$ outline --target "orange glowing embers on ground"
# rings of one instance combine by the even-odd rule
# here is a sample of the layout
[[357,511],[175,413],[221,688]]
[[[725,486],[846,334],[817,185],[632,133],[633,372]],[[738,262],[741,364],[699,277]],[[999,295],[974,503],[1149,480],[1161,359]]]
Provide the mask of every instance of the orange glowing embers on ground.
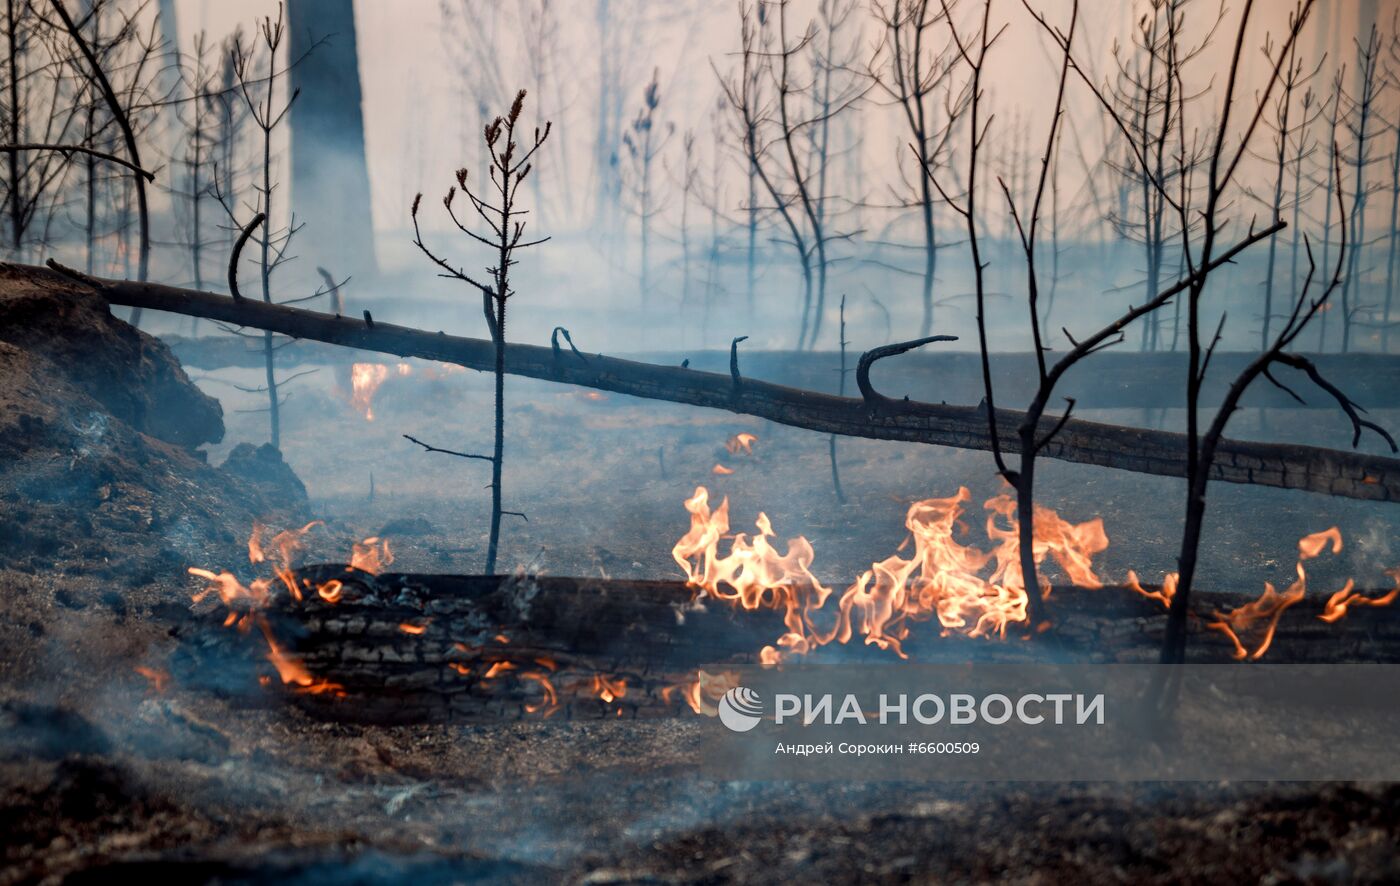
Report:
[[145,678],[149,682],[151,690],[158,694],[165,694],[170,681],[170,674],[164,670],[143,665],[137,665],[132,669],[138,674]]
[[[621,702],[628,694],[627,677],[563,666],[551,656],[507,649],[508,638],[498,633],[488,644],[472,645],[458,641],[451,644],[455,651],[472,658],[472,662],[450,661],[447,666],[460,677],[477,680],[477,685],[493,693],[522,696],[520,703],[524,712],[549,718],[568,705],[581,702],[601,702],[606,715],[622,717],[624,712]],[[663,691],[669,704],[671,694],[677,687],[671,687]]]
[[[734,533],[728,554],[720,555],[720,541],[730,537],[727,499],[711,512],[703,486],[684,505],[691,515],[691,528],[674,547],[672,554],[696,592],[746,608],[781,610],[786,631],[775,644],[759,652],[765,666],[780,663],[786,655],[802,654],[832,642],[845,643],[858,634],[865,642],[904,657],[902,646],[914,623],[937,620],[943,632],[1004,637],[1008,625],[1026,621],[1027,598],[1020,571],[1014,500],[1005,493],[985,502],[987,536],[997,544],[989,552],[957,541],[955,532],[965,528],[960,519],[971,494],[964,487],[953,497],[919,501],[910,506],[905,521],[915,548],[909,560],[895,554],[870,566],[827,608],[832,592],[809,571],[815,553],[805,537],[790,540],[782,553],[773,543],[774,532],[766,515],[759,514],[756,534]],[[1033,557],[1038,564],[1051,555],[1073,582],[1086,587],[1102,586],[1092,567],[1092,557],[1108,547],[1101,519],[1073,525],[1048,508],[1038,508]]]
[[[294,561],[305,549],[307,536],[314,528],[325,525],[320,521],[313,521],[297,529],[285,530],[266,538],[267,528],[255,521],[248,543],[249,564],[270,566],[274,576],[257,578],[246,584],[226,570],[218,573],[195,567],[188,568],[188,573],[205,580],[208,585],[192,597],[197,604],[215,593],[228,611],[224,625],[246,633],[256,626],[263,635],[268,647],[267,659],[275,668],[283,684],[307,694],[343,694],[341,686],[312,677],[295,656],[284,651],[274,636],[264,611],[273,601],[275,587],[280,583],[293,601],[300,603],[311,591],[331,605],[340,601],[344,585],[338,578],[314,583],[308,578],[298,579],[294,569]],[[387,541],[371,537],[353,545],[352,564],[346,571],[357,570],[375,574],[394,560]]]

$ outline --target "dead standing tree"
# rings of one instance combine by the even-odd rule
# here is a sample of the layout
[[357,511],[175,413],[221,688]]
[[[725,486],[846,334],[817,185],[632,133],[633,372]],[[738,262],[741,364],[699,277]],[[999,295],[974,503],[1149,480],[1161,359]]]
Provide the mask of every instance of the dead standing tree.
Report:
[[[492,503],[485,573],[494,574],[498,556],[501,518],[505,514],[524,517],[524,513],[502,510],[502,475],[504,448],[504,382],[506,371],[506,305],[514,293],[509,279],[516,251],[543,243],[547,238],[524,241],[526,211],[517,205],[518,191],[532,169],[532,158],[549,137],[550,125],[535,129],[532,142],[523,147],[515,140],[526,92],[520,90],[505,117],[497,117],[484,128],[483,139],[489,162],[490,193],[479,194],[468,185],[468,171],[464,168],[456,172],[456,187],[450,187],[442,202],[454,225],[471,239],[493,250],[495,265],[487,268],[490,283],[484,283],[436,255],[424,244],[417,219],[422,195],[416,195],[411,209],[415,245],[449,278],[461,281],[481,293],[483,310],[494,348],[494,452],[489,456],[438,449],[409,437],[424,449],[490,462],[492,469]],[[452,205],[459,189],[486,227],[489,235],[479,234],[460,220]]]
[[[258,144],[260,181],[253,183],[256,218],[245,226],[237,222],[238,208],[215,180],[213,194],[220,201],[229,217],[242,232],[234,248],[229,271],[230,291],[238,298],[237,267],[242,247],[258,228],[259,276],[262,302],[273,305],[272,278],[275,271],[290,258],[288,250],[299,227],[294,216],[290,216],[287,225],[280,229],[274,227],[273,214],[277,184],[273,177],[274,158],[272,150],[273,134],[284,121],[299,93],[295,91],[279,106],[276,88],[286,71],[277,68],[277,57],[286,33],[280,4],[278,18],[264,18],[259,27],[260,51],[236,36],[231,49],[232,69],[247,115],[260,136]],[[278,380],[275,369],[275,353],[281,347],[270,330],[261,333],[265,381],[263,388],[250,390],[267,393],[271,444],[280,450],[282,401],[279,388],[291,379]],[[260,55],[265,57],[265,66],[257,60]]]
[[1370,196],[1383,187],[1382,183],[1368,179],[1371,168],[1383,158],[1374,146],[1379,128],[1387,122],[1381,115],[1381,104],[1388,85],[1380,72],[1380,39],[1378,30],[1373,24],[1364,40],[1356,39],[1357,84],[1355,93],[1342,88],[1340,96],[1343,127],[1353,142],[1347,156],[1352,180],[1352,200],[1349,214],[1350,242],[1341,294],[1342,353],[1351,351],[1354,322],[1365,306],[1361,302],[1361,279],[1368,269],[1362,262],[1362,251],[1373,245],[1366,240],[1366,212]]
[[[802,97],[815,88],[815,73],[808,82],[800,82],[799,60],[809,54],[818,32],[817,22],[810,23],[799,38],[790,37],[787,24],[788,0],[741,7],[741,59],[739,72],[719,79],[727,99],[737,114],[747,162],[782,221],[787,240],[797,255],[802,282],[802,308],[797,339],[797,349],[814,347],[820,336],[829,266],[828,245],[834,238],[822,204],[830,197],[818,191],[821,165],[804,148],[813,141],[812,128],[822,126],[853,106],[864,90],[848,89],[816,100],[814,112],[803,115],[797,107]],[[777,28],[770,27],[770,5],[777,8]],[[839,27],[844,18],[836,15],[827,21],[827,27]],[[812,70],[820,70],[823,57],[818,53]],[[751,215],[751,237],[756,218]]]
[[[1283,69],[1280,92],[1267,123],[1274,133],[1270,154],[1260,156],[1272,166],[1273,177],[1272,190],[1268,199],[1261,199],[1275,220],[1282,219],[1285,209],[1293,209],[1294,244],[1290,273],[1297,275],[1298,209],[1303,199],[1300,176],[1303,153],[1307,137],[1307,129],[1315,120],[1318,112],[1312,108],[1311,93],[1306,93],[1299,108],[1295,111],[1295,95],[1320,72],[1324,58],[1309,70],[1299,55],[1296,41],[1290,51]],[[1267,351],[1274,340],[1270,333],[1274,317],[1274,294],[1279,237],[1277,233],[1270,237],[1264,284],[1264,299],[1261,332],[1261,351]],[[1285,190],[1290,160],[1294,163],[1294,181],[1293,192],[1290,196]],[[1262,51],[1265,58],[1272,62],[1274,51],[1271,40],[1266,39]]]
[[[1225,13],[1222,7],[1197,41],[1189,44],[1181,38],[1191,0],[1152,0],[1135,29],[1131,54],[1124,53],[1115,45],[1113,53],[1117,74],[1117,85],[1113,92],[1118,116],[1126,126],[1119,132],[1126,149],[1121,164],[1108,161],[1122,181],[1122,207],[1108,217],[1117,233],[1142,245],[1144,258],[1143,300],[1150,301],[1157,297],[1166,275],[1168,247],[1179,245],[1184,233],[1175,223],[1176,213],[1164,197],[1164,189],[1188,174],[1201,158],[1181,150],[1172,137],[1182,114],[1204,94],[1183,95],[1182,91],[1191,63],[1201,57],[1213,39]],[[1161,324],[1156,317],[1147,317],[1141,325],[1140,350],[1157,351],[1161,344]],[[1180,311],[1172,315],[1172,351],[1179,341]]]
[[657,162],[674,132],[674,124],[667,123],[658,131],[657,113],[660,103],[659,70],[654,70],[651,79],[643,92],[641,108],[621,138],[627,162],[619,170],[625,196],[624,207],[637,218],[640,232],[639,282],[641,306],[644,312],[649,307],[652,291],[650,246],[654,219],[664,211],[666,201],[658,193]]
[[[87,66],[91,81],[106,104],[112,119],[120,130],[124,144],[126,157],[132,170],[142,170],[142,162],[135,129],[131,119],[130,108],[121,101],[95,53],[61,0],[52,0],[53,8]],[[147,178],[144,171],[133,171],[131,177],[137,199],[138,227],[138,259],[137,280],[142,281],[148,280],[150,255],[149,213],[146,190]],[[139,325],[142,311],[138,308],[133,310],[130,321],[134,325]],[[156,42],[151,41],[143,58],[148,57]],[[139,70],[132,82],[141,78]]]
[[[1260,232],[1253,229],[1230,246],[1216,241],[1224,225],[1218,215],[1240,163],[1261,120],[1284,65],[1310,10],[1311,0],[1300,5],[1272,67],[1272,73],[1251,118],[1241,132],[1231,132],[1230,123],[1240,52],[1251,9],[1245,7],[1213,146],[1207,155],[1209,173],[1199,249],[1192,250],[1190,240],[1183,240],[1188,275],[1093,334],[1078,340],[1066,330],[1073,349],[1048,368],[1039,328],[1037,306],[1039,285],[1035,263],[1038,222],[1054,157],[1067,79],[1072,71],[1083,81],[1118,128],[1127,136],[1130,126],[1116,110],[1108,89],[1094,84],[1074,57],[1073,40],[1080,7],[1074,3],[1067,31],[1051,25],[1041,13],[1030,12],[1062,52],[1058,89],[1029,215],[1019,210],[1010,188],[1002,184],[1027,265],[1027,302],[1040,379],[1037,394],[1019,425],[1021,463],[1015,472],[1009,469],[1002,455],[986,345],[977,216],[975,201],[979,148],[988,131],[978,126],[981,98],[980,77],[989,49],[1001,32],[991,33],[989,0],[975,35],[962,37],[950,16],[949,23],[969,78],[971,123],[966,198],[962,204],[948,201],[966,218],[978,287],[978,318],[990,446],[1000,474],[1016,489],[1020,569],[1027,592],[1028,616],[1035,625],[1045,612],[1034,557],[1034,460],[1067,427],[1074,402],[1044,435],[1039,430],[1044,411],[1058,380],[1082,359],[1123,340],[1123,330],[1134,321],[1147,317],[1177,297],[1187,298],[1190,371],[1188,386],[1187,478],[1189,490],[1177,595],[1189,592],[1204,510],[1204,484],[1208,481],[1219,431],[1202,446],[1197,414],[1200,389],[1214,344],[1202,352],[1200,333],[1200,300],[1210,275],[1248,247],[1272,235],[1284,225],[1278,221]],[[1171,189],[1163,181],[1152,181],[1166,203],[1178,213],[1181,230],[1190,231],[1189,217],[1198,211],[1191,203],[1192,185],[1183,175]],[[1284,347],[1293,342],[1304,324],[1323,307],[1306,311],[1296,307],[1283,334]],[[1351,401],[1316,375],[1315,368],[1309,374],[1355,417]],[[1184,626],[1186,598],[1174,599],[1170,624]],[[1188,156],[1179,105],[1176,111],[1178,152]],[[1154,168],[1139,145],[1134,159],[1147,174]],[[1164,660],[1178,638],[1173,627]]]
[[[1394,441],[1377,426],[1358,417],[1356,404],[1325,379],[1309,361],[1285,353],[1311,318],[1321,311],[1338,284],[1337,274],[1322,296],[1310,303],[1306,285],[1274,343],[1238,379],[1205,435],[1201,434],[1200,397],[1212,354],[1220,342],[1227,315],[1222,312],[1209,343],[1203,336],[1202,301],[1212,271],[1223,254],[1222,234],[1229,224],[1221,212],[1233,203],[1236,175],[1265,116],[1316,0],[1299,0],[1271,62],[1264,87],[1258,91],[1243,126],[1236,132],[1231,123],[1237,105],[1242,53],[1255,4],[1246,0],[1235,37],[1223,92],[1215,116],[1216,123],[1204,160],[1204,204],[1198,207],[1190,199],[1194,189],[1183,179],[1172,202],[1188,235],[1182,242],[1189,278],[1182,296],[1186,299],[1189,371],[1186,389],[1187,494],[1176,589],[1172,597],[1161,656],[1163,663],[1180,663],[1185,659],[1186,626],[1205,513],[1207,488],[1213,472],[1218,442],[1246,387],[1260,374],[1275,381],[1268,371],[1276,362],[1303,370],[1313,382],[1334,398],[1353,422],[1353,446],[1358,445],[1363,427],[1375,430],[1395,449]],[[1199,236],[1190,237],[1192,215],[1199,219]],[[1185,126],[1178,124],[1178,144],[1186,145]],[[1166,194],[1167,189],[1159,182],[1153,184]]]
[[947,86],[957,58],[951,40],[937,40],[935,32],[946,14],[943,6],[933,0],[895,0],[892,4],[876,1],[872,11],[884,33],[867,75],[877,90],[899,106],[917,166],[916,180],[909,181],[903,170],[904,146],[899,147],[897,161],[903,193],[896,196],[900,208],[917,208],[923,237],[924,263],[922,274],[920,337],[930,336],[934,318],[934,292],[938,255],[937,194],[925,170],[944,166],[956,119],[966,105],[966,93],[955,93]]

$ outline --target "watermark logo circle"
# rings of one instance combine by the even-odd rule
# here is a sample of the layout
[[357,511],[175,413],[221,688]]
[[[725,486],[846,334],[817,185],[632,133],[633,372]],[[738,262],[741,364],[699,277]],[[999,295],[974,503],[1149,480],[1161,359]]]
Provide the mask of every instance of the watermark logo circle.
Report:
[[718,717],[729,730],[736,732],[747,732],[757,726],[763,713],[762,697],[756,692],[745,687],[735,687],[725,692],[718,705]]

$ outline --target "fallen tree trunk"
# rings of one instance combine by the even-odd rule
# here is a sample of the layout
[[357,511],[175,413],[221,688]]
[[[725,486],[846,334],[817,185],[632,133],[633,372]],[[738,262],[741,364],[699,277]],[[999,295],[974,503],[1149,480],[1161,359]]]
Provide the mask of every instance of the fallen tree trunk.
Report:
[[[1077,410],[1172,409],[1181,407],[1187,369],[1186,352],[1108,351],[1093,356],[1093,372],[1071,374],[1057,385],[1057,394],[1075,399]],[[880,386],[893,393],[924,391],[937,379],[940,399],[955,402],[978,402],[983,390],[979,354],[974,351],[915,351],[879,365]],[[1400,409],[1400,356],[1350,352],[1307,355],[1331,381],[1369,409]],[[838,388],[833,367],[840,358],[829,351],[753,350],[742,354],[746,373],[774,383],[835,395]],[[229,368],[264,368],[264,355],[241,336],[159,336],[184,366],[205,370]],[[993,377],[998,399],[1014,403],[1031,401],[1039,378],[1033,353],[999,352],[993,355]],[[276,365],[289,371],[311,364],[345,366],[374,358],[351,349],[303,339],[276,351]],[[1211,359],[1212,372],[1199,395],[1202,408],[1218,407],[1229,385],[1256,353],[1218,351]],[[729,351],[712,350],[642,351],[627,354],[627,359],[657,365],[678,365],[687,358],[694,370],[726,372]],[[1241,404],[1245,407],[1316,411],[1336,410],[1335,401],[1315,397],[1299,403],[1271,384],[1252,387]]]
[[[755,664],[759,649],[774,642],[784,630],[778,611],[746,611],[715,600],[694,606],[690,589],[679,581],[620,581],[597,578],[472,576],[347,573],[344,566],[316,566],[298,571],[308,589],[334,577],[344,581],[339,601],[331,604],[310,593],[305,602],[266,610],[268,624],[281,645],[317,680],[315,693],[290,685],[292,699],[315,715],[337,720],[383,723],[473,721],[553,716],[561,718],[652,717],[690,712],[687,696],[700,668],[717,675],[733,664]],[[936,624],[916,624],[903,649],[914,661],[957,663],[979,661],[1027,663],[1041,661],[1155,663],[1167,614],[1159,605],[1126,589],[1055,589],[1055,631],[1031,636],[1012,630],[1005,641],[941,634]],[[1323,598],[1305,600],[1285,612],[1264,661],[1272,663],[1400,662],[1400,610],[1366,608],[1333,625],[1319,621]],[[254,657],[267,652],[257,636],[223,629],[212,615],[200,633],[217,650],[200,658],[226,664],[231,645]],[[1202,619],[1192,619],[1192,662],[1230,662],[1234,645]],[[895,661],[891,654],[856,640],[819,650],[807,661]],[[1241,595],[1206,595],[1203,612],[1235,608],[1251,599]]]
[[[899,400],[837,397],[741,377],[583,354],[560,348],[510,344],[505,355],[507,373],[630,395],[752,415],[790,426],[847,436],[990,450],[986,412],[976,407]],[[151,283],[90,278],[65,269],[64,274],[86,281],[111,303],[194,316],[368,351],[447,362],[485,371],[494,366],[492,342],[374,322],[367,311],[362,320]],[[1212,480],[1300,490],[1356,499],[1400,502],[1400,459],[1307,446],[1221,440]],[[1070,419],[1040,455],[1060,460],[1173,477],[1185,477],[1187,445],[1185,435]],[[1001,427],[1016,428],[1024,417],[1019,411],[997,410]],[[1018,452],[1017,435],[1006,434],[1001,442],[1005,451]]]

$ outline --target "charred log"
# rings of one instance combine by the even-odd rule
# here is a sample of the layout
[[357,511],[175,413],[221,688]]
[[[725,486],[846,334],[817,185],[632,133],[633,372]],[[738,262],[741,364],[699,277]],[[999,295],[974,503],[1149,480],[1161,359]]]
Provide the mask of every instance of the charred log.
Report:
[[[737,390],[730,376],[592,355],[588,361],[556,358],[551,348],[511,343],[506,351],[505,370],[511,374],[750,415],[823,433],[988,450],[991,446],[986,413],[976,407],[903,401],[881,403],[878,409],[862,399],[837,397],[746,378]],[[90,278],[64,268],[62,272],[95,288],[108,302],[212,319],[363,350],[442,361],[484,371],[495,365],[492,342],[379,323],[373,324],[289,307],[245,301],[160,284]],[[1365,500],[1400,501],[1400,459],[1314,447],[1221,440],[1212,480],[1294,489]],[[1184,435],[1071,419],[1039,454],[1048,458],[1166,476],[1185,477],[1187,448]],[[998,424],[1017,428],[1024,417],[1021,412],[998,409]],[[1009,436],[1002,445],[1009,452],[1019,452],[1019,441]]]
[[[699,669],[718,674],[727,666],[757,663],[757,652],[784,631],[778,611],[743,611],[716,600],[695,605],[690,588],[676,581],[623,581],[594,578],[385,574],[377,577],[336,566],[314,566],[296,573],[307,594],[304,602],[266,611],[269,627],[279,643],[317,681],[308,688],[290,684],[288,697],[314,715],[334,720],[379,723],[479,721],[532,717],[585,718],[643,718],[690,714],[684,695]],[[1054,592],[1057,620],[1054,631],[1019,636],[1013,631],[1004,641],[941,635],[936,625],[919,626],[904,647],[913,660],[929,662],[1034,662],[1051,652],[1064,661],[1135,663],[1154,662],[1166,622],[1166,611],[1151,600],[1122,589],[1059,588]],[[1400,609],[1365,609],[1333,625],[1318,620],[1324,599],[1305,600],[1283,613],[1267,655],[1268,663],[1400,662]],[[1206,595],[1192,624],[1192,662],[1227,662],[1233,659],[1234,644],[1209,625],[1214,608],[1230,609],[1249,601],[1242,595]],[[206,647],[194,658],[213,661],[235,648],[255,657],[267,651],[248,637],[205,621],[196,635]],[[889,660],[889,654],[856,642],[813,653],[811,663]],[[333,579],[340,581],[334,603],[309,591]]]

